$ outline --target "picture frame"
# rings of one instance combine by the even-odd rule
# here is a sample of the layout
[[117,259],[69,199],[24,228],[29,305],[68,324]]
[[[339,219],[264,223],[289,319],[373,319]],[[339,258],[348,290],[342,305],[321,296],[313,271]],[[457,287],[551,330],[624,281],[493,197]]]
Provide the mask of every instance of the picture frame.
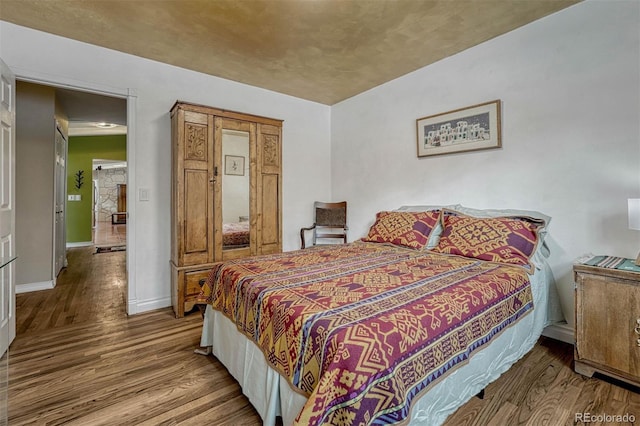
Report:
[[241,156],[229,155],[225,155],[225,174],[228,175],[244,176],[245,172],[245,157]]
[[488,149],[501,148],[501,100],[496,100],[421,118],[416,120],[417,136],[417,157],[423,157]]

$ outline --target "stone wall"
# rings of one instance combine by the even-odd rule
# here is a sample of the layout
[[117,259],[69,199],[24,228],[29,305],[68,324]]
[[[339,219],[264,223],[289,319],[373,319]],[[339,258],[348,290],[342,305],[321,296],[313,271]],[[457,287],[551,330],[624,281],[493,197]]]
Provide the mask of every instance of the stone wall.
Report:
[[112,213],[117,212],[117,198],[118,194],[117,189],[117,184],[126,184],[127,180],[127,168],[109,168],[111,169],[94,170],[93,174],[94,179],[98,181],[98,193],[97,208],[98,212],[97,221],[106,221],[110,222]]

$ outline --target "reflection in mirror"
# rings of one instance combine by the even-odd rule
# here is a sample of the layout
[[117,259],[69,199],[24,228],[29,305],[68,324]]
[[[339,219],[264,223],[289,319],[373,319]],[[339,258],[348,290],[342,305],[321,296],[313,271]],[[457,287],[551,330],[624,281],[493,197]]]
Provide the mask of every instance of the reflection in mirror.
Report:
[[223,242],[223,250],[249,247],[250,201],[249,150],[249,132],[223,129],[222,134],[222,159],[223,163],[222,196]]

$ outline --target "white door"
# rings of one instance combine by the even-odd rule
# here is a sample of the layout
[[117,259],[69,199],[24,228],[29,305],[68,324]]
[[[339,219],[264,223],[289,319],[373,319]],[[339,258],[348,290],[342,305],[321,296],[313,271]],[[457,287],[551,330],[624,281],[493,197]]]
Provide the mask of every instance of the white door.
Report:
[[66,264],[66,238],[65,231],[66,173],[66,141],[60,130],[56,124],[55,141],[55,167],[54,196],[55,204],[54,208],[55,216],[54,221],[55,225],[54,232],[54,279],[58,275],[61,270]]
[[[15,168],[15,78],[5,63],[0,58],[0,258],[4,260],[15,256]],[[0,268],[0,357],[4,354],[15,337],[15,262]]]

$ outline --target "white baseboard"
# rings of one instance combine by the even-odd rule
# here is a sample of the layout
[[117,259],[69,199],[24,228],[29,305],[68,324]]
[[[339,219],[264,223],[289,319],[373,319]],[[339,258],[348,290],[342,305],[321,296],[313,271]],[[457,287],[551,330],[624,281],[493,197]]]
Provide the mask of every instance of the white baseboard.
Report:
[[131,315],[164,308],[172,306],[171,300],[170,296],[166,298],[154,299],[143,300],[136,303],[136,301],[129,301],[129,306],[128,314]]
[[55,286],[55,282],[52,280],[48,281],[38,282],[33,283],[16,284],[16,294],[37,291],[53,289]]
[[138,313],[137,306],[137,300],[133,299],[129,299],[127,303],[127,314],[130,315],[134,315]]
[[92,246],[93,244],[92,240],[87,242],[67,242],[66,245],[67,248],[81,247]]
[[565,323],[560,323],[558,324],[554,324],[547,327],[543,330],[542,335],[550,338],[574,345],[575,341],[574,332],[573,327]]

